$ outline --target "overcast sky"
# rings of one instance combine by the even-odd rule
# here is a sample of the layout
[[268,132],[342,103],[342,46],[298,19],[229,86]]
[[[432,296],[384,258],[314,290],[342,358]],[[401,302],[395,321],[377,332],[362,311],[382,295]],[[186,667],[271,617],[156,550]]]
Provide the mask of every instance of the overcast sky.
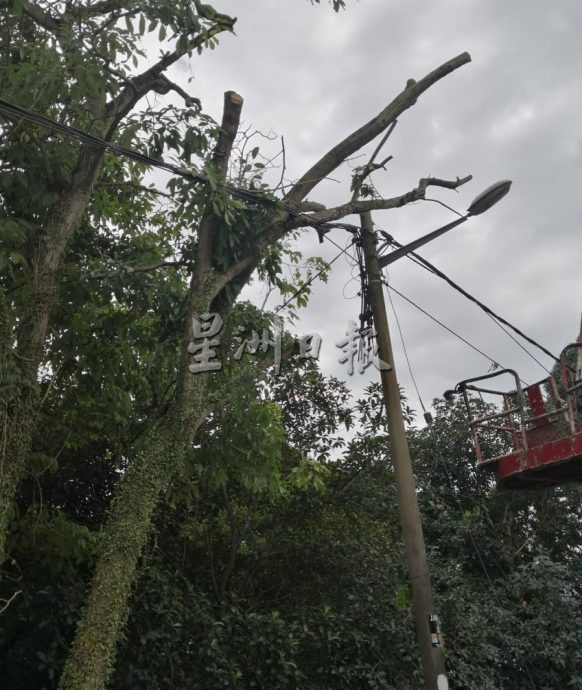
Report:
[[[473,219],[424,248],[420,253],[492,308],[556,354],[577,335],[582,304],[580,277],[582,191],[582,43],[578,34],[582,21],[581,0],[440,0],[436,2],[376,0],[348,0],[348,9],[335,15],[326,3],[314,7],[306,0],[214,0],[215,8],[238,17],[235,36],[224,36],[218,48],[175,67],[173,77],[202,99],[206,111],[220,121],[224,91],[232,89],[244,96],[243,122],[263,132],[272,131],[285,138],[288,181],[296,179],[335,143],[378,113],[404,86],[408,78],[419,78],[458,53],[469,51],[473,61],[436,84],[400,120],[384,152],[395,156],[385,172],[374,177],[378,189],[388,198],[406,192],[427,175],[450,178],[472,174],[475,179],[457,192],[436,189],[429,194],[463,211],[476,195],[499,178],[514,180],[510,194],[486,214]],[[542,378],[546,372],[502,332],[484,313],[435,277],[403,258],[391,268],[390,279],[395,287],[504,366],[517,369],[528,383]],[[394,302],[421,394],[426,403],[463,378],[486,373],[492,363],[395,295]],[[323,372],[346,379],[357,395],[378,373],[371,367],[366,376],[347,376],[335,344],[359,313],[358,286],[344,257],[335,263],[329,283],[316,283],[309,308],[304,311],[296,328],[298,333],[319,332],[323,339],[321,362]],[[455,218],[438,204],[423,202],[402,209],[374,213],[375,223],[405,243]],[[311,193],[309,198],[334,206],[349,199],[349,166]],[[414,408],[418,407],[393,316],[390,312],[398,376]],[[306,231],[300,246],[306,255],[336,256],[337,249],[330,244],[318,245],[316,231]],[[337,229],[330,236],[343,247],[349,236]],[[552,366],[550,358],[526,345],[545,366]]]

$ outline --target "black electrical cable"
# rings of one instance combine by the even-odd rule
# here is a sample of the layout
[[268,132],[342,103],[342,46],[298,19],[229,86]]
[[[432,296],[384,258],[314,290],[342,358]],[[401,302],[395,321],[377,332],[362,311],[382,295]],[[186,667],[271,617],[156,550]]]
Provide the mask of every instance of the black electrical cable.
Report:
[[491,362],[496,365],[501,366],[497,360],[478,348],[469,341],[439,320],[395,288],[384,279],[382,279],[382,283],[391,290],[397,294],[406,301],[438,324],[453,335]]
[[41,114],[30,111],[20,106],[8,102],[0,98],[0,110],[11,118],[15,116],[76,139],[100,149],[109,150],[113,152],[144,163],[153,166],[173,172],[178,172],[199,183],[205,183],[204,177],[186,171],[166,162],[158,160],[134,150],[119,145],[88,133],[76,127],[59,123]]
[[[208,184],[207,180],[201,175],[186,170],[178,166],[146,155],[90,134],[73,126],[61,124],[47,117],[11,103],[0,98],[0,110],[11,119],[20,118],[76,139],[95,147],[111,151],[115,153],[138,161],[150,166],[165,170],[199,184]],[[283,205],[283,210],[291,216],[297,218],[306,219],[308,225],[315,227],[321,238],[332,228],[339,228],[354,232],[358,230],[357,226],[343,223],[326,223],[318,221],[309,215]],[[256,204],[273,208],[277,206],[278,202],[268,198],[261,194],[232,186],[224,183],[222,187],[232,196]]]
[[[537,364],[549,374],[552,372],[520,342],[517,339],[498,319],[494,314],[487,311],[488,307],[485,307],[484,311],[491,320],[521,349]],[[472,301],[476,301],[478,304],[478,300],[473,300],[460,286],[456,287],[453,281],[443,274],[443,279],[455,289]],[[436,272],[427,266],[428,262],[419,261],[417,257],[410,256],[409,258],[416,264],[438,276],[440,271]],[[524,333],[522,337],[528,338]]]
[[[445,281],[454,289],[478,306],[491,317],[505,325],[516,333],[525,340],[539,349],[545,354],[559,363],[560,358],[555,355],[551,352],[508,321],[496,313],[479,300],[464,289],[431,263],[415,252],[410,252],[409,258],[416,263],[423,266],[427,270],[433,273]],[[398,248],[404,246],[388,235],[391,244]],[[526,350],[525,350],[539,365],[547,371],[546,367],[542,364]]]
[[425,419],[427,419],[428,411],[424,403],[415,377],[413,371],[400,322],[392,297],[391,291],[388,291],[388,297],[395,319],[407,365],[411,379],[424,415]]

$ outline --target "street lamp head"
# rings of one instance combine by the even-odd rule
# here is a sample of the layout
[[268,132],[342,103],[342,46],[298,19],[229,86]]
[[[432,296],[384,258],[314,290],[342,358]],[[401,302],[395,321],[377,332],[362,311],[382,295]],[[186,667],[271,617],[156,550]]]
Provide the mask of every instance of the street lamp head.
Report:
[[467,216],[473,216],[481,214],[489,209],[508,193],[513,182],[509,180],[504,180],[495,183],[488,188],[474,199],[467,211]]
[[409,254],[425,244],[435,239],[456,226],[468,220],[471,216],[478,215],[486,211],[490,208],[509,192],[512,182],[508,180],[506,180],[495,183],[475,198],[469,207],[465,215],[442,227],[412,242],[400,247],[386,256],[379,257],[378,262],[379,268],[382,269],[400,258]]

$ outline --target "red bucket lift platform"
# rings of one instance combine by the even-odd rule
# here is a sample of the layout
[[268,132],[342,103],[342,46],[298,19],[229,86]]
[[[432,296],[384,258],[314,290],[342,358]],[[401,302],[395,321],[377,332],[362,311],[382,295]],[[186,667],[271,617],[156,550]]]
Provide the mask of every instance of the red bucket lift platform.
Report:
[[[582,482],[582,329],[578,341],[567,346],[560,355],[560,382],[552,376],[523,388],[515,371],[506,369],[460,382],[449,394],[458,393],[462,395],[468,412],[478,465],[495,470],[498,487],[502,489],[522,489],[543,488],[569,482]],[[471,392],[501,396],[502,408],[500,412],[480,417],[474,416],[474,400],[470,397]],[[483,440],[491,435],[506,440],[508,452],[494,457],[485,457],[482,450]],[[483,387],[482,381],[509,376],[512,380],[510,389],[506,392]]]

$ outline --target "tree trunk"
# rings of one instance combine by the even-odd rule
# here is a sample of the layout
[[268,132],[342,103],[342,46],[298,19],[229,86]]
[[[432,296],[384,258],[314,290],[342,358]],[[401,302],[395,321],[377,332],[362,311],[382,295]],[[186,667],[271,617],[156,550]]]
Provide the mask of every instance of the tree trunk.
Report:
[[[211,399],[208,373],[192,374],[189,370],[188,342],[192,339],[191,317],[208,312],[220,289],[220,276],[212,268],[213,241],[218,220],[208,208],[198,230],[198,247],[195,270],[190,286],[190,304],[184,328],[182,355],[175,401],[170,413],[148,432],[132,454],[130,469],[120,482],[104,532],[103,550],[98,560],[88,600],[79,623],[73,644],[58,686],[59,690],[104,690],[113,667],[119,634],[128,614],[130,593],[138,573],[138,561],[148,538],[154,512],[173,477],[181,469],[194,436],[206,417]],[[237,132],[243,99],[234,92],[226,92],[221,133],[217,141],[213,162],[220,175],[225,177],[232,144]]]
[[[182,470],[189,446],[208,413],[208,374],[193,375],[189,371],[186,345],[180,375],[180,384],[172,410],[147,432],[133,451],[130,468],[119,483],[104,532],[103,548],[97,563],[90,591],[71,650],[58,686],[59,690],[104,690],[115,660],[117,641],[128,614],[131,591],[138,574],[138,562],[147,541],[155,510],[174,475]],[[210,301],[204,289],[197,294],[195,313],[207,311]],[[191,338],[188,318],[187,339]]]
[[136,576],[139,558],[147,541],[153,514],[160,496],[174,473],[184,462],[186,448],[177,421],[165,418],[152,429],[143,440],[143,446],[133,461],[130,469],[120,484],[104,534],[103,550],[97,565],[88,599],[59,686],[59,690],[103,690],[114,662],[117,641],[128,612],[128,602]]
[[10,359],[14,357],[14,366],[19,372],[18,393],[11,398],[0,400],[0,566],[6,557],[6,540],[15,492],[25,473],[26,458],[29,452],[39,410],[38,389],[38,370],[44,359],[46,337],[51,314],[58,300],[59,282],[67,247],[87,207],[93,185],[98,175],[103,157],[103,151],[87,148],[82,151],[69,191],[63,193],[50,212],[46,227],[39,238],[33,254],[33,278],[27,313],[18,328],[16,350],[12,354],[7,347],[1,347],[0,374],[8,372]]

